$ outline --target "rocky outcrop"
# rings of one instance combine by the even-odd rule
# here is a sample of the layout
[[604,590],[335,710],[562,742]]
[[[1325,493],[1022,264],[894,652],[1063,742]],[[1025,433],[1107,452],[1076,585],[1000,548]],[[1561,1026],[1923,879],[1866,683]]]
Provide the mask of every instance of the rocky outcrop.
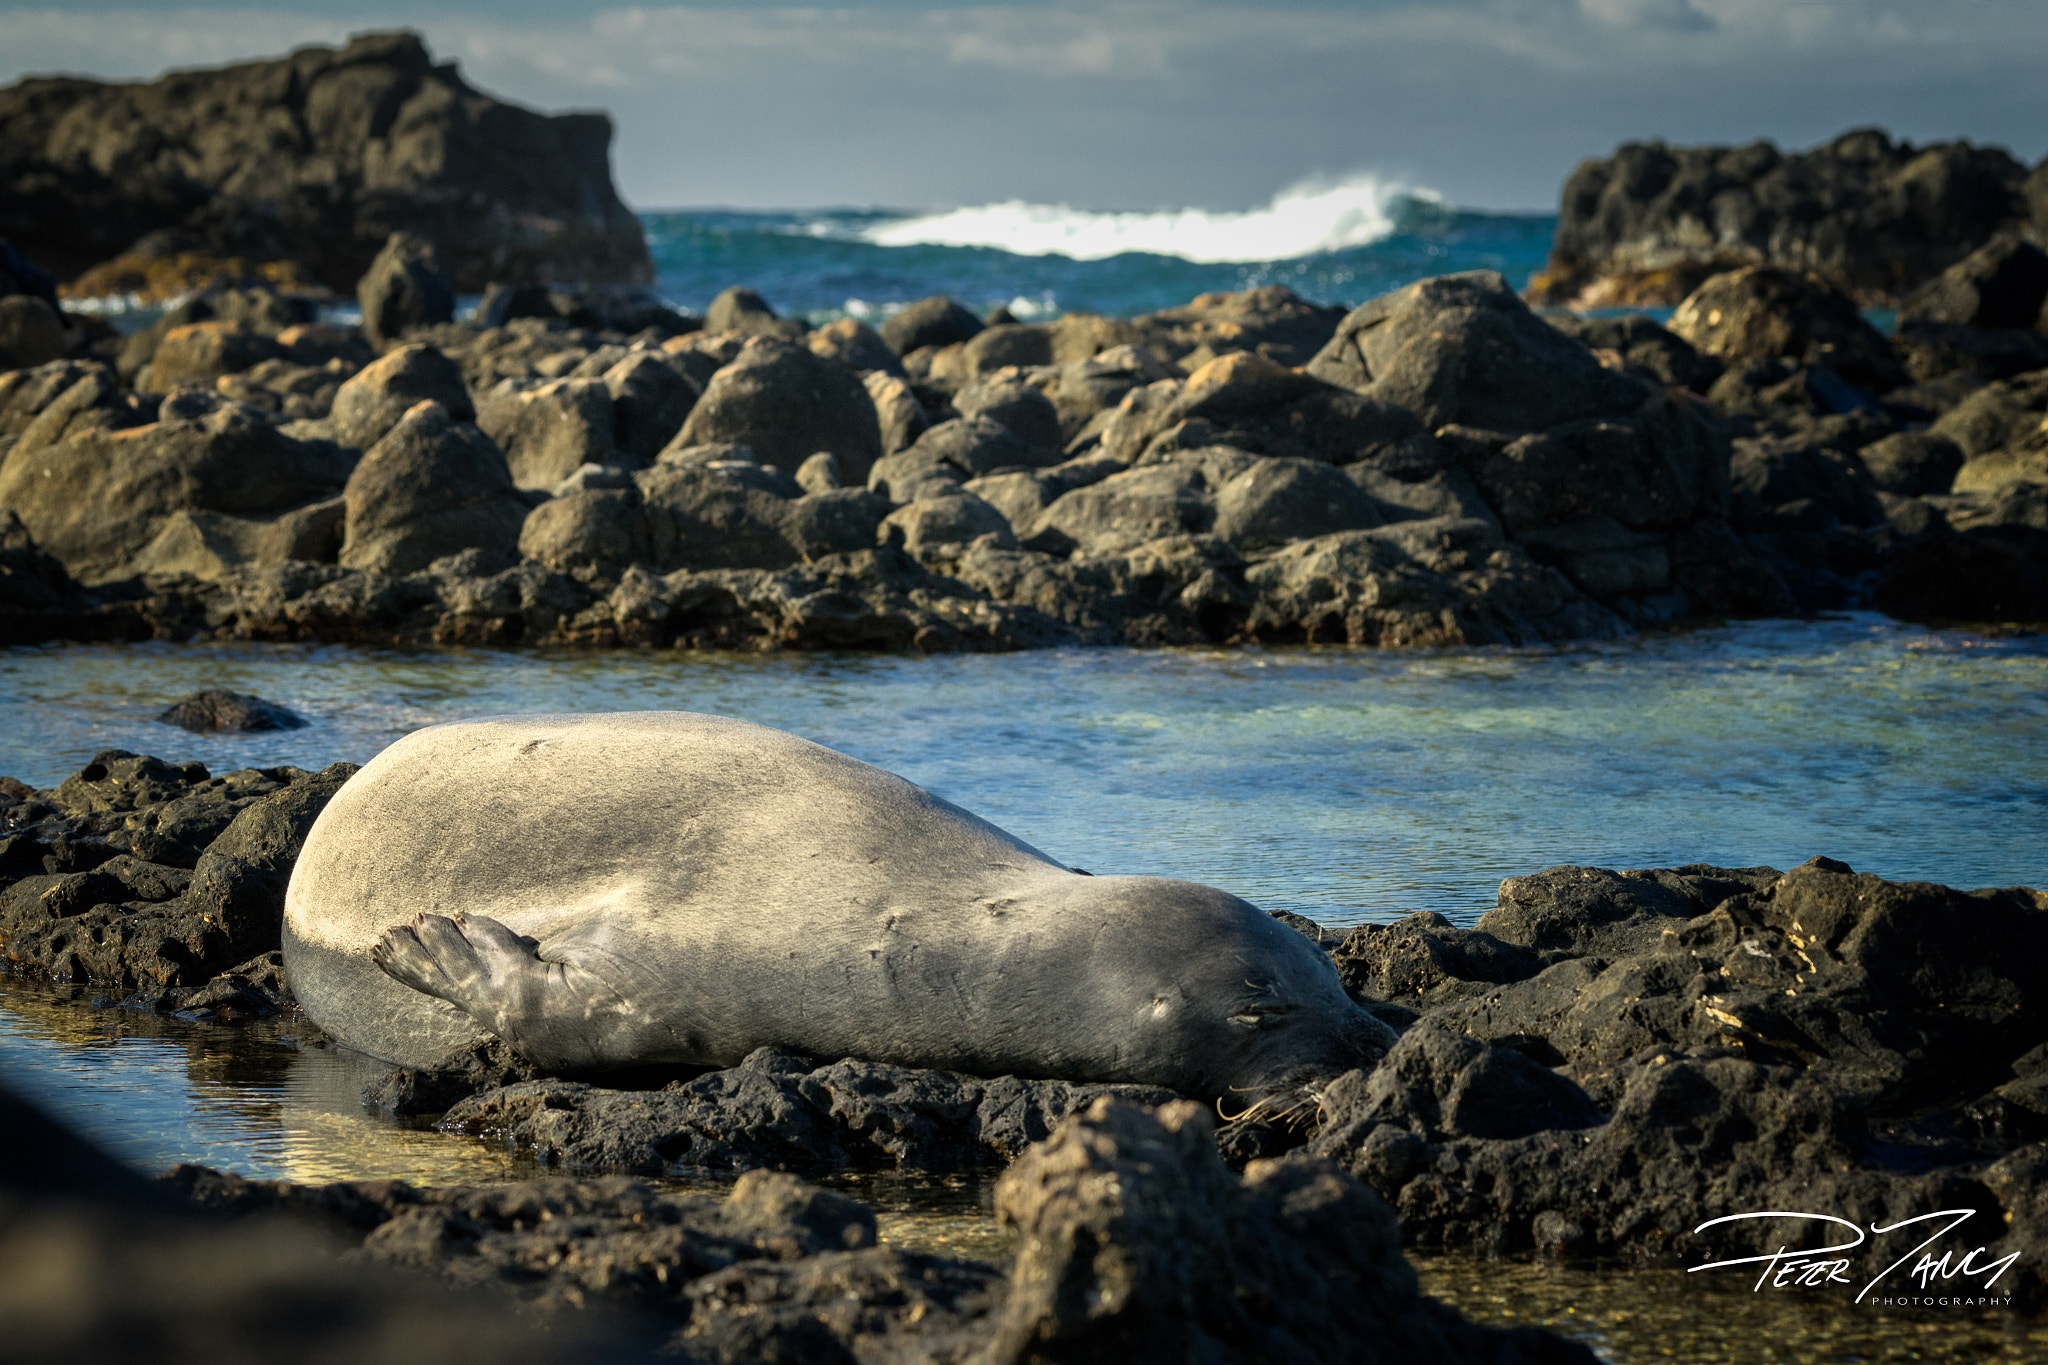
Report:
[[2027,226],[2026,168],[2003,150],[1955,142],[1917,147],[1866,128],[1847,133],[1808,153],[1783,154],[1773,145],[1670,147],[1660,142],[1623,145],[1611,158],[1582,161],[1563,187],[1558,228],[1547,269],[1532,284],[1532,296],[1542,302],[1595,306],[1676,304],[1712,275],[1745,266],[1766,265],[1815,274],[1866,304],[1895,303],[1999,234]]
[[393,232],[405,231],[431,242],[456,289],[478,291],[489,281],[647,282],[652,272],[640,227],[612,187],[608,162],[611,125],[603,114],[541,115],[475,91],[448,65],[435,65],[417,34],[362,34],[340,49],[310,46],[278,59],[208,70],[177,72],[148,83],[111,84],[71,77],[31,78],[0,91],[0,232],[65,278],[121,252],[150,232],[174,228],[214,255],[301,262],[335,291],[350,292]]

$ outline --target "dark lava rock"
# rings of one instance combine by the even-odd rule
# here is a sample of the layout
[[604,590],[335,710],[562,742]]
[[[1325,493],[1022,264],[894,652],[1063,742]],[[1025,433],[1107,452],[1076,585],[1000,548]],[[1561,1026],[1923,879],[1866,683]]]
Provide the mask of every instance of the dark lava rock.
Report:
[[2003,237],[1979,248],[1916,291],[1900,308],[1901,321],[1924,321],[1990,329],[2022,329],[2035,327],[2048,300],[2048,255],[2039,246],[2018,237]]
[[1309,361],[1309,375],[1407,409],[1431,429],[1453,423],[1506,431],[1541,430],[1574,420],[1633,413],[1649,396],[1642,382],[1602,366],[1584,346],[1538,318],[1496,271],[1474,271],[1423,280],[1369,302],[1347,315],[1328,344]]
[[253,695],[207,688],[177,702],[158,716],[158,721],[198,733],[223,732],[243,733],[303,727],[307,722],[288,708]]
[[54,1365],[143,1357],[173,1365],[247,1365],[282,1359],[388,1365],[413,1362],[653,1360],[653,1334],[622,1318],[577,1317],[551,1322],[545,1332],[510,1311],[504,1298],[462,1291],[392,1268],[336,1257],[337,1240],[270,1213],[232,1222],[197,1208],[174,1189],[141,1178],[2,1089],[0,1119],[9,1159],[0,1171],[0,1320],[6,1323],[5,1357],[23,1365]]
[[1878,393],[1907,383],[1908,375],[1882,335],[1863,319],[1853,300],[1815,275],[1771,266],[1755,266],[1714,276],[1686,297],[1672,315],[1670,330],[1700,350],[1730,365],[1779,359],[1796,366],[1826,366],[1847,381]]
[[247,1014],[275,1007],[286,998],[282,979],[261,956],[277,949],[290,868],[314,819],[355,766],[337,763],[315,775],[294,768],[250,769],[213,777],[198,763],[175,767],[153,758],[110,749],[52,791],[34,793],[7,808],[9,830],[0,840],[0,958],[38,974],[144,991],[163,1008],[186,1008],[190,988],[219,985],[220,1000],[191,1007]]
[[[967,1169],[1009,1159],[1050,1132],[1060,1119],[1103,1094],[1156,1104],[1175,1097],[1157,1088],[977,1077],[846,1060],[825,1067],[776,1049],[762,1048],[737,1066],[649,1091],[615,1090],[563,1079],[536,1080],[475,1093],[449,1109],[442,1128],[493,1135],[570,1170],[655,1174],[697,1169],[831,1170],[851,1166],[889,1166],[927,1170]],[[434,1082],[436,1095],[454,1092],[469,1076]],[[392,1087],[381,1081],[372,1087],[380,1096]]]
[[1768,264],[1811,270],[1868,303],[1894,302],[1995,237],[2025,225],[2027,169],[2004,151],[1959,141],[1918,147],[1863,128],[1806,153],[1783,154],[1773,145],[1670,147],[1661,142],[1625,144],[1611,158],[1582,161],[1562,189],[1559,222],[1547,268],[1531,289],[1540,302],[1590,306],[1674,305],[1711,275],[1747,265]]
[[1418,1292],[1416,1276],[1401,1254],[1402,1231],[1389,1208],[1371,1191],[1328,1163],[1299,1157],[1254,1163],[1240,1179],[1216,1158],[1207,1111],[1185,1100],[1151,1111],[1107,1097],[1096,1101],[1006,1170],[997,1187],[997,1217],[1021,1236],[1007,1299],[991,1318],[985,1359],[1005,1362],[1188,1361],[1517,1361],[1592,1362],[1587,1348],[1529,1328],[1498,1332],[1474,1327]]
[[25,79],[0,93],[0,231],[65,277],[122,252],[146,233],[174,227],[214,256],[295,260],[336,291],[350,292],[393,231],[411,232],[433,243],[455,288],[468,293],[496,280],[572,279],[646,283],[653,273],[639,223],[617,197],[609,172],[610,120],[600,112],[546,116],[490,97],[465,84],[452,64],[436,64],[415,32],[359,34],[341,49],[310,45],[279,59],[167,75],[153,82],[109,83],[71,77]]
[[967,341],[982,330],[984,323],[971,312],[948,297],[935,295],[910,304],[884,321],[878,330],[883,340],[901,357],[925,347],[940,347]]
[[1021,1235],[1013,1268],[877,1247],[875,1215],[855,1201],[764,1170],[743,1175],[724,1199],[664,1192],[630,1179],[541,1180],[481,1188],[418,1189],[393,1180],[304,1187],[182,1166],[162,1182],[217,1212],[238,1217],[288,1216],[320,1227],[357,1249],[353,1259],[429,1272],[463,1286],[495,1286],[558,1325],[565,1310],[629,1309],[675,1327],[667,1348],[689,1361],[1050,1362],[1222,1360],[1372,1362],[1590,1363],[1586,1349],[1534,1329],[1479,1329],[1419,1293],[1388,1206],[1339,1168],[1305,1159],[1257,1163],[1240,1179],[1215,1156],[1207,1113],[1187,1101],[1152,1110],[1105,1095],[1021,1155],[997,1186],[997,1217]]
[[[2045,1223],[2015,1182],[2048,1159],[2048,1105],[2033,1083],[2048,1045],[2048,896],[2025,890],[1960,892],[1926,883],[1891,883],[1820,858],[1788,873],[1698,866],[1638,873],[1567,867],[1503,883],[1501,904],[1465,931],[1423,917],[1354,933],[1335,953],[1354,993],[1379,992],[1421,1015],[1381,1066],[1327,1086],[1311,1153],[1344,1162],[1395,1204],[1415,1246],[1508,1252],[1544,1247],[1667,1265],[1705,1259],[1763,1234],[1747,1226],[1694,1235],[1707,1219],[1762,1209],[1816,1210],[1871,1224],[1952,1207],[1979,1210],[1968,1239],[2040,1264]],[[2012,1291],[2035,1301],[2048,1287],[2037,1267]]]

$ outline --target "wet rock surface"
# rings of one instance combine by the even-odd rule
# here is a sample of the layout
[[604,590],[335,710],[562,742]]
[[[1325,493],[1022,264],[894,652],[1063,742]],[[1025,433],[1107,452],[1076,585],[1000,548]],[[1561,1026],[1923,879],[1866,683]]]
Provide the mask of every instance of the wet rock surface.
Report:
[[156,718],[161,722],[196,732],[228,732],[243,733],[303,727],[307,721],[283,705],[252,695],[217,689],[206,689],[175,703]]

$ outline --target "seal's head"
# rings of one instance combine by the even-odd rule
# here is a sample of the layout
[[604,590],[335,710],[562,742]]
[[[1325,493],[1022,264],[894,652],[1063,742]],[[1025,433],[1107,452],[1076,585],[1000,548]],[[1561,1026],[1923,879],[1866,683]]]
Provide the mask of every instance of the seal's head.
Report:
[[1152,877],[1077,877],[1069,887],[1070,905],[1102,916],[1103,945],[1076,966],[1087,975],[1091,997],[1117,1017],[1115,1032],[1125,1045],[1118,1069],[1130,1077],[1243,1108],[1282,1092],[1303,1092],[1350,1069],[1371,1067],[1396,1041],[1396,1033],[1350,999],[1329,957],[1306,937],[1237,897],[1199,883]]

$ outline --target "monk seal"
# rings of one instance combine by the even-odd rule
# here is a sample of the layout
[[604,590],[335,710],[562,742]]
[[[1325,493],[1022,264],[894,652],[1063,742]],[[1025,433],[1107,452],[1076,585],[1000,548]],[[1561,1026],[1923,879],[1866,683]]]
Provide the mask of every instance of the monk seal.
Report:
[[427,1066],[491,1034],[550,1069],[578,1074],[655,1063],[733,1064],[761,1046],[976,1074],[1148,1083],[1203,1097],[1276,1090],[1372,1063],[1395,1035],[1350,999],[1327,956],[1303,936],[1229,893],[1185,880],[1078,873],[986,821],[888,772],[777,729],[682,711],[496,718],[427,727],[386,748],[337,792],[311,829],[288,886],[282,944],[290,982],[306,1014],[342,1043],[400,1065]]

